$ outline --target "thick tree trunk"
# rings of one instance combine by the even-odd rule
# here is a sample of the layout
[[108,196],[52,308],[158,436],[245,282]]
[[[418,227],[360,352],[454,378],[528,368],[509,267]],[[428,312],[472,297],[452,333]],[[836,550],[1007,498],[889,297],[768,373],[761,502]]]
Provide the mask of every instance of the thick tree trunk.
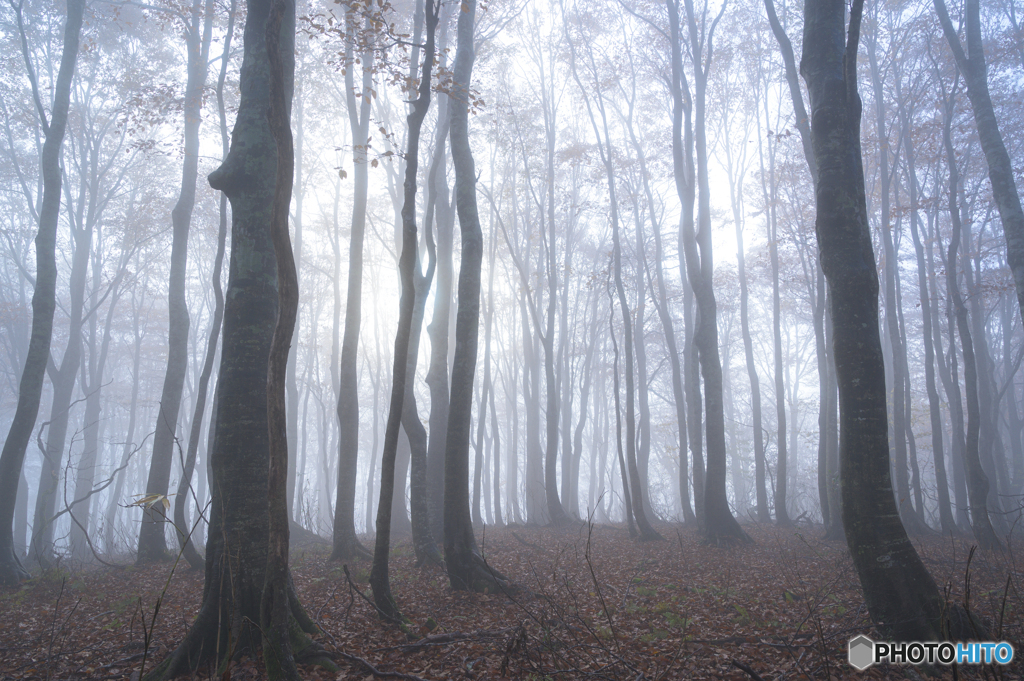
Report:
[[[280,238],[288,203],[279,195],[277,145],[267,115],[271,84],[266,29],[273,0],[249,0],[246,18],[240,101],[229,155],[210,177],[211,186],[226,193],[232,205],[232,246],[224,316],[223,343],[213,427],[210,522],[203,601],[194,623],[179,646],[145,679],[170,679],[209,664],[225,665],[232,655],[253,654],[261,647],[261,634],[251,623],[259,622],[272,647],[263,649],[270,678],[297,678],[291,661],[323,661],[320,648],[307,637],[317,630],[298,601],[287,567],[286,461],[281,455],[286,442],[283,385],[287,347],[278,339],[277,388],[274,432],[275,464],[271,475],[270,426],[268,419],[268,362],[279,309],[277,264],[270,226],[274,204]],[[277,106],[288,112],[293,69],[294,7],[277,5],[283,81],[275,84]],[[291,170],[283,168],[281,174],[291,177]]]
[[925,568],[903,528],[892,491],[889,462],[884,362],[878,331],[878,279],[867,216],[860,142],[861,101],[857,92],[856,57],[864,0],[853,0],[848,41],[843,41],[847,6],[840,0],[807,0],[804,17],[804,50],[801,67],[810,95],[814,154],[820,171],[816,188],[816,229],[823,270],[830,286],[831,317],[834,325],[833,348],[840,394],[841,466],[843,521],[848,543],[872,620],[885,635],[900,640],[932,640],[963,635],[965,627],[948,627],[943,621],[946,609],[933,579]]

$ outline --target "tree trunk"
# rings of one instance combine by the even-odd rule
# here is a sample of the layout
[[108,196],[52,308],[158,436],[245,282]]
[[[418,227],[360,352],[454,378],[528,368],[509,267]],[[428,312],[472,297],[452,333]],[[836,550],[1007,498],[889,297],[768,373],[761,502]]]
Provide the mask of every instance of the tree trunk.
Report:
[[339,460],[337,480],[337,497],[334,513],[332,560],[347,560],[357,557],[367,557],[370,553],[357,539],[355,529],[355,492],[359,445],[358,365],[358,347],[361,318],[363,251],[368,192],[368,143],[374,63],[374,47],[372,43],[360,44],[359,63],[362,71],[361,96],[357,101],[354,78],[357,62],[354,56],[356,44],[372,36],[370,16],[364,20],[364,31],[359,30],[357,13],[350,7],[346,12],[345,78],[348,114],[352,137],[354,192],[350,237],[348,284],[344,328],[339,369],[339,394],[337,406],[339,429]]
[[999,212],[1007,245],[1007,261],[1012,273],[1019,305],[1024,315],[1024,214],[1015,181],[1013,167],[999,128],[988,88],[987,69],[983,48],[979,6],[979,0],[966,0],[965,10],[966,36],[966,53],[949,17],[944,0],[933,0],[942,27],[960,71],[964,76],[982,149],[988,165],[992,194]]
[[[698,353],[702,378],[704,382],[705,432],[707,447],[707,468],[704,483],[704,505],[705,535],[708,542],[715,543],[750,540],[731,513],[726,493],[726,455],[722,371],[718,345],[717,308],[713,287],[713,266],[708,161],[705,122],[705,92],[713,54],[712,37],[725,5],[708,27],[704,23],[699,34],[692,0],[684,0],[693,54],[699,63],[695,80],[694,113],[694,138],[697,162],[698,208],[696,234],[692,233],[693,224],[684,220],[684,227],[688,232],[683,240],[687,275],[693,289],[699,316],[693,339]],[[683,140],[675,126],[672,145],[674,173],[679,177],[692,167],[692,160],[683,165]],[[681,182],[677,179],[677,189],[682,200]]]
[[[408,131],[402,219],[402,248],[399,263],[401,294],[398,325],[395,343],[392,391],[382,456],[380,497],[377,516],[377,531],[370,577],[370,584],[378,611],[385,617],[393,621],[401,621],[401,616],[390,589],[389,562],[392,502],[395,486],[395,463],[404,404],[411,399],[411,382],[415,377],[415,357],[419,348],[411,344],[416,298],[415,274],[418,267],[418,243],[416,219],[416,198],[420,133],[423,120],[429,108],[431,88],[431,73],[434,57],[434,37],[437,20],[437,6],[433,0],[428,0],[427,40],[417,97],[407,118]],[[405,487],[403,478],[401,486],[403,492]]]
[[[437,126],[434,142],[434,151],[427,177],[427,213],[424,230],[429,235],[431,222],[436,225],[436,281],[432,318],[427,328],[431,349],[426,378],[430,396],[430,410],[428,418],[429,435],[426,466],[426,486],[431,535],[436,539],[443,538],[445,457],[449,406],[449,368],[448,359],[450,347],[449,323],[453,296],[453,246],[454,212],[451,205],[447,175],[447,148],[452,102],[447,94],[438,94]],[[447,70],[448,26],[454,6],[447,6],[440,17],[437,44],[439,70]]]
[[[74,501],[68,504],[69,516],[71,520],[70,543],[72,557],[80,561],[90,561],[93,557],[90,532],[93,487],[99,451],[102,382],[108,355],[113,318],[121,293],[121,286],[128,261],[127,253],[122,252],[121,265],[108,290],[110,299],[101,339],[97,339],[98,315],[95,311],[90,318],[89,361],[81,367],[82,390],[86,396],[84,424],[83,450],[78,463],[75,482]],[[101,243],[93,256],[93,295],[99,296],[102,285],[102,259],[99,254]]]
[[[622,437],[622,427],[619,374],[619,355],[614,326],[614,301],[609,290],[610,306],[609,329],[613,350],[613,391],[615,407],[616,425],[615,432],[617,457],[622,485],[622,493],[625,516],[630,537],[635,539],[638,535],[634,521],[633,502],[630,490],[630,480],[623,454]],[[628,326],[625,333],[629,333]]]
[[114,538],[114,530],[118,508],[122,500],[126,471],[130,458],[135,451],[134,440],[140,381],[141,348],[143,335],[140,331],[140,317],[146,282],[145,278],[141,286],[143,293],[133,310],[133,336],[134,340],[132,355],[132,386],[126,435],[112,493],[107,507],[104,524],[104,550],[109,555],[113,554]]
[[[203,96],[208,70],[208,57],[212,34],[213,3],[208,3],[204,13],[202,0],[193,0],[190,16],[190,25],[185,32],[188,58],[184,105],[184,157],[179,197],[171,213],[172,237],[168,291],[168,358],[153,444],[152,457],[146,489],[146,495],[167,495],[175,445],[178,417],[188,360],[188,335],[190,322],[185,293],[188,241],[198,179],[199,137]],[[146,505],[139,533],[137,564],[145,564],[169,558],[166,547],[164,506],[160,502]]]
[[[69,221],[75,247],[69,284],[71,298],[68,342],[59,367],[52,374],[53,394],[43,463],[34,511],[30,555],[44,570],[53,565],[54,525],[57,495],[61,473],[71,405],[82,353],[82,333],[86,279],[92,244],[93,219],[91,213],[85,220],[79,215]],[[81,169],[82,178],[79,196],[80,208],[87,200],[86,166],[91,164],[84,162]]]
[[13,585],[29,577],[14,550],[13,527],[15,508],[26,450],[37,418],[52,337],[57,275],[55,252],[57,224],[60,210],[62,181],[60,161],[70,102],[70,90],[76,64],[84,6],[84,0],[71,0],[67,5],[62,57],[56,79],[50,118],[48,122],[39,100],[39,88],[27,57],[27,44],[23,42],[26,60],[45,136],[40,161],[43,191],[39,213],[39,226],[35,240],[36,262],[36,279],[32,302],[32,327],[28,350],[19,385],[17,408],[0,455],[0,584]]
[[840,459],[844,529],[870,615],[882,633],[898,640],[931,640],[962,635],[966,627],[949,627],[942,621],[946,610],[933,578],[925,568],[903,528],[892,491],[889,462],[884,362],[878,331],[878,278],[868,222],[860,144],[861,101],[857,92],[856,55],[864,0],[853,0],[848,41],[843,41],[847,5],[836,0],[807,0],[804,17],[804,50],[801,67],[810,94],[814,154],[820,171],[816,188],[816,229],[823,270],[830,286],[831,317],[834,325],[833,348],[840,394]]
[[[294,4],[284,8],[279,0],[249,0],[246,18],[240,101],[229,155],[209,179],[212,187],[226,193],[232,205],[232,246],[224,315],[223,344],[213,428],[210,522],[203,601],[194,623],[179,646],[145,678],[151,681],[190,673],[209,663],[221,666],[244,651],[255,655],[262,638],[251,622],[259,622],[270,646],[263,649],[269,677],[295,679],[294,662],[324,662],[320,648],[307,637],[317,629],[298,601],[287,566],[286,443],[283,383],[288,339],[276,338],[275,395],[269,396],[268,363],[278,315],[278,278],[275,245],[286,232],[290,170],[286,157],[278,174],[277,136],[287,124],[294,61]],[[277,59],[273,132],[266,113],[271,95],[271,70],[267,31],[279,25],[280,53]],[[268,400],[275,403],[273,430],[268,420]],[[276,5],[274,23],[268,21],[272,3]],[[276,225],[274,244],[271,235],[272,214]],[[274,437],[274,464],[271,455],[271,432]],[[287,144],[281,155],[292,156]]]
[[917,262],[920,307],[922,316],[925,378],[929,404],[929,413],[932,436],[931,440],[936,481],[940,527],[944,536],[957,531],[950,503],[949,489],[945,463],[943,436],[944,427],[942,422],[939,397],[935,377],[935,354],[932,334],[931,303],[929,296],[924,248],[920,234],[918,196],[919,184],[916,172],[916,158],[911,132],[912,114],[905,111],[903,121],[904,131],[903,136],[908,177],[908,188],[910,204],[910,226]]
[[476,0],[465,0],[458,18],[457,49],[452,72],[451,121],[450,138],[455,176],[455,199],[460,225],[462,248],[458,290],[458,305],[456,325],[456,348],[452,367],[450,407],[444,465],[444,552],[450,584],[456,590],[491,591],[505,586],[507,580],[484,562],[475,541],[469,507],[468,460],[474,376],[477,356],[482,256],[482,237],[476,199],[476,173],[469,142],[469,97],[471,76],[475,58],[474,45]]
[[947,288],[960,338],[964,364],[964,378],[967,406],[967,420],[965,446],[963,452],[970,506],[971,525],[976,539],[983,550],[1001,549],[1003,546],[992,527],[988,514],[987,501],[989,490],[989,481],[982,467],[979,449],[979,441],[982,415],[978,397],[978,373],[967,309],[959,289],[957,256],[961,240],[962,226],[957,197],[960,187],[959,173],[952,143],[950,129],[955,98],[951,97],[945,102],[943,136],[949,175],[948,204],[952,229],[946,260]]

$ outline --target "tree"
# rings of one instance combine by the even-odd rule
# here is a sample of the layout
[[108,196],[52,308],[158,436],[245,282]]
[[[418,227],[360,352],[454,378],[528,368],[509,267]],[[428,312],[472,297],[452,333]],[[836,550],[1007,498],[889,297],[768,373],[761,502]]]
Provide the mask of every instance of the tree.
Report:
[[43,187],[43,195],[39,212],[39,227],[35,241],[36,259],[36,279],[32,302],[32,327],[28,350],[19,386],[17,409],[0,456],[0,584],[14,584],[29,577],[14,550],[13,527],[15,506],[26,450],[38,413],[52,336],[56,297],[56,231],[60,209],[62,178],[60,166],[61,151],[68,118],[71,84],[76,65],[85,0],[68,0],[64,33],[62,57],[54,88],[54,98],[48,120],[41,100],[38,83],[28,58],[27,40],[22,32],[24,50],[35,102],[45,136],[40,162]]
[[[152,458],[146,490],[147,495],[167,495],[180,406],[188,361],[188,334],[190,322],[185,293],[186,264],[189,232],[195,203],[200,141],[199,135],[203,97],[208,70],[208,58],[212,34],[213,2],[208,0],[204,9],[202,0],[193,0],[188,24],[184,28],[188,64],[184,101],[184,156],[179,197],[171,213],[173,235],[168,293],[168,360],[153,443]],[[142,564],[166,559],[164,506],[160,503],[148,503],[140,526],[137,563]]]
[[[695,84],[693,134],[697,157],[696,184],[699,190],[696,232],[692,220],[683,220],[683,246],[686,263],[686,272],[696,300],[699,316],[693,340],[699,359],[701,375],[704,381],[705,433],[707,444],[707,470],[704,482],[704,533],[709,542],[751,541],[730,511],[726,492],[726,457],[722,369],[719,353],[716,304],[713,286],[713,265],[710,205],[705,118],[705,98],[708,75],[713,55],[713,37],[715,28],[725,10],[725,5],[708,27],[703,21],[699,30],[692,0],[684,0],[692,57],[695,68]],[[685,202],[685,174],[693,173],[692,148],[687,144],[685,161],[682,134],[682,93],[677,87],[673,92],[673,127],[672,146],[674,174],[680,199]],[[674,27],[672,35],[679,36],[678,3],[669,7],[670,24]],[[673,81],[681,82],[682,74],[681,58],[673,54]]]
[[[347,108],[352,137],[354,194],[350,238],[348,285],[345,313],[345,323],[341,349],[337,411],[339,427],[339,459],[333,537],[332,560],[348,559],[358,556],[369,557],[369,552],[356,538],[354,519],[356,477],[359,445],[358,368],[358,345],[361,316],[363,249],[367,205],[369,156],[369,129],[374,56],[372,38],[373,26],[369,9],[363,21],[363,29],[359,30],[359,13],[355,4],[346,7],[345,60],[345,83]],[[354,81],[357,62],[353,52],[358,44],[362,49],[358,60],[362,74],[361,91],[357,92]]]
[[1016,185],[1013,167],[1001,134],[988,87],[987,70],[982,41],[979,0],[965,0],[966,52],[951,22],[944,0],[933,0],[942,29],[960,71],[964,77],[978,132],[979,141],[987,161],[992,192],[1001,219],[1007,246],[1007,261],[1011,270],[1021,312],[1024,316],[1024,213]]
[[854,0],[851,8],[848,37],[843,39],[846,26],[846,4],[841,0],[807,0],[804,12],[804,37],[801,70],[810,94],[813,146],[818,172],[816,187],[816,229],[822,264],[831,296],[832,337],[840,400],[840,467],[844,529],[871,618],[885,635],[900,640],[935,640],[967,634],[961,622],[943,622],[945,608],[936,585],[907,536],[894,499],[890,474],[884,362],[879,334],[878,305],[879,282],[868,223],[860,142],[861,101],[857,91],[856,59],[864,0]]
[[476,10],[476,0],[464,0],[457,27],[457,46],[452,75],[450,139],[455,173],[455,199],[462,240],[461,264],[458,286],[458,304],[456,324],[456,350],[452,365],[451,394],[444,464],[444,551],[449,580],[453,589],[482,591],[505,587],[507,580],[484,562],[475,541],[470,512],[469,487],[469,447],[474,375],[477,355],[482,258],[482,234],[477,207],[475,166],[469,142],[469,114],[470,84],[475,55],[474,39]]
[[[268,635],[272,651],[264,648],[270,678],[298,678],[290,661],[322,661],[320,648],[307,637],[317,629],[298,601],[287,566],[286,459],[281,450],[286,440],[283,388],[288,343],[279,338],[276,343],[275,394],[269,398],[268,365],[279,310],[278,265],[271,233],[272,215],[276,220],[276,238],[281,239],[282,221],[287,214],[287,198],[275,192],[290,193],[290,177],[289,158],[284,158],[279,176],[277,139],[282,131],[279,117],[273,130],[267,116],[271,95],[271,67],[267,37],[268,25],[280,44],[281,83],[275,83],[275,116],[288,115],[294,65],[294,4],[283,8],[280,0],[249,0],[244,32],[239,105],[229,154],[209,178],[211,186],[224,192],[232,205],[232,245],[224,314],[223,341],[211,458],[211,502],[203,600],[195,622],[179,645],[146,679],[168,679],[191,672],[208,662],[224,667],[235,654],[259,650],[262,637]],[[274,422],[269,421],[268,398],[274,402]],[[268,21],[275,3],[277,18]],[[271,468],[271,445],[275,451]]]
[[[608,186],[609,208],[612,236],[612,270],[615,294],[618,301],[623,323],[623,345],[626,400],[625,412],[626,428],[625,444],[626,453],[625,462],[628,472],[622,471],[623,488],[629,487],[629,498],[627,509],[635,519],[641,540],[663,540],[661,536],[651,525],[646,516],[642,501],[642,491],[637,461],[634,354],[633,348],[634,334],[631,310],[626,298],[622,274],[622,252],[620,236],[620,221],[614,167],[612,139],[609,128],[603,92],[599,86],[595,88],[594,105],[580,78],[576,63],[575,43],[570,52],[572,75],[584,98],[589,120],[598,142],[598,149]],[[587,48],[585,52],[587,70],[594,83],[601,82],[601,74],[594,56],[592,40],[584,40]],[[600,127],[594,109],[599,113],[601,122]],[[586,23],[579,17],[578,21],[581,26]]]
[[[979,449],[979,444],[982,416],[979,400],[979,379],[973,335],[968,318],[968,311],[959,288],[958,275],[958,252],[962,238],[962,222],[958,200],[960,189],[960,177],[950,131],[955,103],[955,97],[950,95],[944,105],[943,140],[949,174],[948,205],[952,230],[946,259],[947,289],[960,338],[964,364],[964,375],[967,409],[967,421],[963,454],[970,505],[971,524],[975,538],[983,550],[1002,549],[1002,544],[992,526],[988,510],[989,480],[982,467]],[[968,258],[961,256],[961,261]]]
[[391,402],[387,421],[381,467],[381,483],[376,526],[377,532],[370,578],[375,603],[380,613],[396,622],[401,617],[391,591],[389,577],[389,560],[392,502],[395,484],[395,463],[404,404],[411,399],[411,391],[407,386],[415,377],[415,362],[409,360],[418,353],[418,348],[411,343],[416,297],[414,271],[418,263],[418,242],[416,219],[416,197],[420,132],[430,104],[431,78],[435,47],[434,38],[438,17],[438,4],[433,0],[427,0],[428,6],[426,21],[427,37],[417,97],[407,118],[408,131],[402,219],[403,235],[399,269],[402,287],[398,329],[396,333]]
[[[219,341],[224,309],[224,298],[221,282],[221,277],[227,230],[227,198],[222,193],[220,201],[217,247],[211,279],[214,293],[214,310],[207,341],[206,354],[200,375],[186,453],[174,503],[174,521],[183,555],[194,570],[203,567],[203,560],[196,549],[192,540],[192,532],[188,525],[187,509],[191,496],[191,480],[195,465],[206,406],[208,389]],[[221,122],[222,149],[225,157],[229,152],[230,146],[225,113],[223,92],[234,29],[234,17],[237,0],[232,0],[228,13],[228,22],[216,91]]]

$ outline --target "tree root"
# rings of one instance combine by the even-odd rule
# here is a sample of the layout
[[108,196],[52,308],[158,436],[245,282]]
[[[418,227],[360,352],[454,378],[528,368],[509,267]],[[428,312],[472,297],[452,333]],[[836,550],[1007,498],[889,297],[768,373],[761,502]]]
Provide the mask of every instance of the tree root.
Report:
[[331,561],[346,561],[358,559],[372,559],[372,552],[360,543],[354,535],[335,544],[329,559]]

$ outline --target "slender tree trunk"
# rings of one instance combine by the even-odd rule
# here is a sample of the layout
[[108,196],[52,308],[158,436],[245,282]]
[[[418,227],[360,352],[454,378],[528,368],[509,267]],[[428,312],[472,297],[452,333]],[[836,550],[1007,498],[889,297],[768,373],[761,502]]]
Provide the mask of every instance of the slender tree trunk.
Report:
[[622,485],[622,491],[624,510],[630,537],[635,539],[638,535],[634,521],[633,502],[630,490],[630,480],[623,454],[622,439],[622,427],[619,374],[619,355],[614,326],[614,300],[611,300],[611,290],[609,296],[610,309],[609,328],[613,351],[613,387],[616,421],[616,428],[615,432],[617,457]]
[[987,68],[983,48],[979,4],[979,0],[965,0],[966,52],[949,17],[944,0],[933,0],[942,27],[960,71],[964,76],[982,149],[986,159],[993,196],[999,212],[1007,245],[1007,260],[1013,276],[1019,305],[1024,315],[1024,214],[1016,185],[1013,167],[1000,131],[988,87]]
[[[188,58],[184,105],[184,157],[179,197],[171,213],[172,237],[168,291],[168,358],[153,444],[152,458],[146,489],[146,495],[167,495],[177,436],[177,424],[188,360],[188,335],[190,322],[185,293],[189,230],[195,201],[198,175],[199,139],[203,94],[207,77],[212,28],[213,3],[209,2],[204,10],[202,0],[193,0],[188,28],[185,32]],[[139,534],[137,564],[144,564],[169,558],[166,545],[164,504],[151,503],[146,506]]]
[[932,305],[929,296],[924,247],[920,235],[920,218],[918,202],[919,185],[916,170],[916,157],[911,132],[912,114],[906,111],[903,123],[904,129],[903,136],[907,167],[910,208],[910,228],[917,260],[918,284],[923,331],[925,380],[928,397],[933,458],[936,480],[940,526],[943,534],[957,532],[950,502],[949,489],[945,463],[943,436],[944,427],[942,422],[939,397],[935,376],[935,356],[933,338]]
[[[436,283],[431,321],[427,327],[431,348],[430,358],[426,376],[430,396],[429,431],[426,472],[427,501],[432,535],[435,539],[443,539],[445,457],[449,408],[449,367],[448,360],[450,345],[449,323],[453,296],[453,249],[454,211],[450,203],[446,151],[453,103],[447,94],[438,94],[437,129],[435,133],[434,151],[427,177],[427,213],[425,230],[429,235],[431,219],[436,226]],[[437,43],[440,70],[447,69],[448,27],[454,6],[446,6],[440,19]]]
[[[147,283],[144,278],[142,284],[137,284],[143,292],[133,310],[133,336],[134,340],[132,356],[132,387],[127,428],[122,453],[111,496],[107,507],[104,524],[104,550],[109,555],[113,553],[114,541],[114,532],[118,508],[122,500],[127,467],[131,456],[137,449],[134,442],[140,380],[141,350],[143,335],[140,331],[140,315]],[[135,295],[133,290],[133,303]]]
[[[622,250],[620,240],[620,221],[616,185],[614,154],[603,95],[598,88],[592,105],[588,89],[584,87],[577,70],[575,46],[571,53],[571,65],[573,77],[584,96],[590,122],[598,141],[598,150],[604,167],[609,196],[609,208],[612,236],[612,270],[615,291],[623,321],[625,389],[626,394],[625,409],[626,433],[625,437],[626,463],[629,473],[628,480],[623,478],[624,486],[628,483],[633,513],[642,541],[664,539],[651,525],[646,515],[641,501],[643,497],[637,460],[634,354],[634,332],[630,306],[627,301],[622,274]],[[590,73],[596,80],[599,76],[591,45],[586,43],[586,64]],[[600,127],[594,111],[595,107],[600,117]]]
[[[684,0],[693,54],[699,63],[695,80],[694,113],[694,139],[697,163],[698,207],[696,233],[687,233],[684,242],[687,275],[693,288],[700,318],[694,333],[694,344],[698,352],[701,372],[704,383],[705,431],[707,446],[707,469],[704,482],[705,535],[709,542],[751,541],[731,513],[726,493],[726,456],[722,372],[718,344],[717,307],[713,287],[713,266],[707,148],[705,122],[705,91],[713,54],[712,37],[725,5],[710,25],[699,32],[692,0]],[[674,171],[677,177],[684,175],[683,142],[675,127],[672,144]],[[677,179],[677,190],[681,190],[681,182]]]
[[353,171],[354,191],[350,237],[349,265],[344,330],[339,368],[339,394],[337,406],[339,429],[339,460],[337,480],[337,497],[334,513],[332,560],[343,560],[369,556],[369,551],[359,542],[355,532],[355,492],[359,445],[358,365],[358,348],[361,314],[363,267],[363,250],[368,194],[368,142],[374,66],[374,45],[370,42],[358,45],[361,49],[358,63],[362,68],[361,97],[357,99],[354,78],[357,63],[354,55],[359,34],[367,41],[372,34],[371,21],[368,14],[360,31],[358,14],[350,7],[346,13],[346,73],[345,78],[348,114],[352,137],[354,167]]
[[40,204],[38,229],[35,241],[36,263],[36,279],[32,302],[32,326],[28,349],[19,385],[17,408],[0,455],[0,583],[13,585],[29,577],[14,550],[13,526],[16,503],[26,450],[37,418],[52,337],[53,321],[56,304],[56,231],[60,209],[62,183],[60,161],[70,102],[70,88],[76,65],[85,0],[70,0],[67,5],[67,18],[65,22],[62,57],[54,86],[54,95],[49,121],[43,111],[37,82],[28,57],[27,41],[22,30],[23,49],[45,137],[40,159],[40,172],[42,176],[42,198]]
[[484,562],[475,541],[469,507],[468,462],[473,386],[477,355],[482,254],[482,237],[476,199],[476,172],[469,142],[469,101],[470,83],[475,55],[474,41],[476,10],[476,0],[465,0],[458,18],[457,49],[452,71],[451,122],[450,137],[455,178],[455,197],[460,226],[462,247],[458,292],[458,308],[456,326],[456,349],[452,369],[450,406],[445,454],[444,521],[444,551],[449,580],[453,589],[483,591],[504,587],[507,580]]
[[[943,136],[949,175],[948,204],[952,228],[946,261],[947,279],[947,289],[960,338],[964,364],[964,378],[967,406],[967,422],[965,442],[963,453],[965,471],[967,475],[971,523],[975,538],[983,550],[1001,549],[1003,545],[996,535],[989,518],[987,503],[989,481],[982,467],[979,450],[979,439],[981,423],[981,411],[978,398],[978,375],[972,335],[968,318],[968,313],[959,289],[957,256],[961,240],[962,228],[957,196],[960,186],[959,172],[952,143],[950,130],[955,99],[951,97],[945,103]],[[955,350],[951,343],[951,354]]]
[[[33,519],[30,555],[42,568],[47,569],[53,565],[54,521],[60,477],[63,471],[63,459],[72,400],[82,353],[82,333],[86,277],[92,245],[93,215],[83,220],[80,214],[70,225],[75,246],[69,283],[71,301],[68,342],[59,367],[52,375],[53,394],[42,471],[40,477]],[[86,201],[85,163],[79,197],[82,202]]]

